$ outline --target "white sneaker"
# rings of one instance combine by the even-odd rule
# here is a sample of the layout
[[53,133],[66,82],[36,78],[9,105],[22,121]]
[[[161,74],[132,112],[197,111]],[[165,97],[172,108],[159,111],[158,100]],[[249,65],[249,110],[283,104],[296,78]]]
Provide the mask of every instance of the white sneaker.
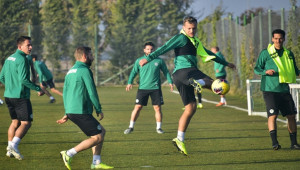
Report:
[[158,134],[163,134],[165,132],[160,128],[156,130]]
[[6,156],[11,158],[15,157],[14,156],[11,152],[7,151]]
[[124,133],[124,134],[128,134],[132,132],[133,132],[134,129],[133,128],[129,128],[125,130]]
[[8,146],[7,149],[15,158],[19,160],[23,160],[24,157],[21,155],[18,149],[11,146]]

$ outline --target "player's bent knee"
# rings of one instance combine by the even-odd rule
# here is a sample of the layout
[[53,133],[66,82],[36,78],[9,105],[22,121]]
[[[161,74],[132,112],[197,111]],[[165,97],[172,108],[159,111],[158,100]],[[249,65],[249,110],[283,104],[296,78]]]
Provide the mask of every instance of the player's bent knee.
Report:
[[96,143],[97,145],[101,143],[103,139],[102,135],[101,134],[103,133],[92,136],[90,137],[95,141],[95,145]]
[[287,115],[287,117],[286,115],[287,119],[292,120],[296,118],[294,113],[293,115],[292,113],[292,115]]
[[21,121],[21,125],[26,126],[28,128],[32,127],[31,126],[31,121]]

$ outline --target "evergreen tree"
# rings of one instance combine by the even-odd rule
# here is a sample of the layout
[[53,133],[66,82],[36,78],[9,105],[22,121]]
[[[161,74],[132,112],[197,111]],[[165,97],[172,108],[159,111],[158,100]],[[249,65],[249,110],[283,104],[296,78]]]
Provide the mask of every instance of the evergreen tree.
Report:
[[67,0],[52,0],[50,1],[45,1],[42,7],[42,22],[44,34],[43,41],[43,53],[45,58],[51,62],[54,68],[59,69],[60,65],[59,60],[60,62],[61,57],[68,55],[68,43],[70,22],[68,8],[68,4]]
[[43,36],[41,23],[40,4],[40,0],[33,0],[33,4],[32,2],[30,9],[30,18],[29,23],[31,27],[31,33],[32,42],[33,46],[32,53],[39,55],[41,55],[43,50],[42,42]]
[[13,0],[15,1],[7,0],[0,0],[0,34],[0,58],[1,66],[3,65],[6,58],[13,53],[14,53],[17,47],[16,44],[16,39],[21,35],[28,35],[27,28],[27,24],[29,20],[29,6],[33,3],[32,1],[22,0]]
[[[70,2],[72,6],[70,12],[71,10],[72,18],[72,40],[70,54],[71,55],[74,50],[75,49],[80,46],[88,46],[92,47],[93,41],[93,36],[94,32],[93,29],[89,30],[88,31],[88,26],[89,28],[93,28],[94,24],[91,22],[89,22],[88,13],[91,2],[89,1],[71,0]],[[91,5],[95,6],[95,3]],[[92,26],[88,25],[91,24]]]
[[161,38],[163,43],[168,40],[175,35],[179,33],[178,25],[182,25],[183,18],[191,14],[191,12],[187,12],[190,6],[191,0],[164,0],[161,4],[161,8],[160,6],[161,12],[160,32],[160,36]]
[[113,49],[111,62],[117,69],[113,69],[117,72],[122,69],[125,65],[132,64],[136,57],[140,55],[141,47],[137,44],[140,44],[140,32],[139,25],[142,24],[137,22],[137,21],[141,11],[141,5],[140,0],[118,0],[114,3],[112,3],[111,10],[111,16],[109,20],[109,26],[108,28],[110,32],[110,39],[109,43],[111,48]]

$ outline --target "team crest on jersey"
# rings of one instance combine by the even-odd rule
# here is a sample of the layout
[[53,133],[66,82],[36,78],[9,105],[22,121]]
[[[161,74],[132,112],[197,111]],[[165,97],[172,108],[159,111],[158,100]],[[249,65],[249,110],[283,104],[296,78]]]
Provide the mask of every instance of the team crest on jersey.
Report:
[[98,130],[102,130],[101,129],[100,123],[97,127]]
[[7,60],[14,61],[17,59],[13,57],[8,57]]
[[270,109],[269,112],[271,114],[275,113],[274,112],[274,109]]
[[158,66],[158,65],[157,61],[154,65],[157,66]]
[[77,71],[77,69],[70,69],[67,74],[67,75],[71,73],[76,73]]
[[139,99],[136,99],[136,103],[139,103]]

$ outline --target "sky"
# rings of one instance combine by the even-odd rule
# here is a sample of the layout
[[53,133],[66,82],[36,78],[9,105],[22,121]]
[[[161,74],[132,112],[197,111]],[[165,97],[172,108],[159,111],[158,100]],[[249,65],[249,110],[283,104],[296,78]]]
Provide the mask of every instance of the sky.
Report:
[[[200,19],[200,20],[213,13],[214,9],[222,2],[223,9],[225,9],[225,13],[229,12],[233,13],[233,17],[240,16],[240,14],[249,9],[254,8],[262,7],[266,9],[270,9],[276,11],[280,11],[283,7],[286,11],[291,8],[290,1],[291,0],[194,0],[194,2],[192,6],[193,11],[198,13],[194,16]],[[296,6],[300,6],[300,0],[297,0],[297,2]]]

